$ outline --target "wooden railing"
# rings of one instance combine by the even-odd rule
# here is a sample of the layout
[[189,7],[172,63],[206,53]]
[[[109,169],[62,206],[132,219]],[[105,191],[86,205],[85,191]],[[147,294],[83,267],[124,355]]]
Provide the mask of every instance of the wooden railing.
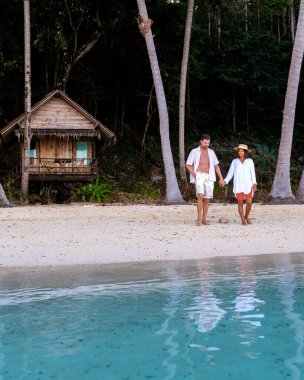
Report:
[[30,158],[30,166],[29,170],[30,174],[50,175],[63,174],[76,174],[74,175],[83,174],[94,174],[97,169],[97,164],[95,159],[91,160],[87,159],[78,159],[74,160],[70,158]]

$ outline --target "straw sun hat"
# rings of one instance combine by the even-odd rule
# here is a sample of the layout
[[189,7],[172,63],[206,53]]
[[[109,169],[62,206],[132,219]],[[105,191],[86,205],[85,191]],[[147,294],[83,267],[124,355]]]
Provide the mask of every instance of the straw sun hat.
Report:
[[251,152],[253,151],[249,150],[247,145],[245,144],[239,144],[238,146],[233,149],[236,151],[238,151],[238,149],[242,149],[248,151],[246,152]]

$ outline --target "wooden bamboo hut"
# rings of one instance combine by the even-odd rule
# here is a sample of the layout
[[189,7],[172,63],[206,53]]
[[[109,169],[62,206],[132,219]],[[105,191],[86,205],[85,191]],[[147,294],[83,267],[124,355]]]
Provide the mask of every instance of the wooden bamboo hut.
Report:
[[[115,143],[115,136],[112,132],[63,92],[59,90],[54,90],[32,108],[31,117],[31,141],[29,177],[31,181],[89,181],[97,177],[96,145],[99,140],[101,144],[109,145]],[[24,124],[24,115],[22,114],[0,130],[0,135],[5,143],[17,136],[20,142],[21,160],[23,159],[24,150],[23,146]]]

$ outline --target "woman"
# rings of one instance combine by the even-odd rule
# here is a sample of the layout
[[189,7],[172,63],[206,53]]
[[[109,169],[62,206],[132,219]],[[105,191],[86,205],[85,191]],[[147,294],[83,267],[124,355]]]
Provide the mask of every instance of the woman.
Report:
[[[231,164],[230,168],[226,177],[224,180],[225,184],[228,184],[230,180],[234,177],[233,186],[233,191],[238,202],[238,209],[241,220],[243,225],[252,224],[249,216],[251,209],[253,196],[256,189],[256,178],[254,164],[252,159],[248,157],[248,146],[244,144],[239,144],[238,147],[234,148],[238,153],[238,158],[234,159]],[[245,216],[244,214],[243,205],[244,200],[246,201]]]

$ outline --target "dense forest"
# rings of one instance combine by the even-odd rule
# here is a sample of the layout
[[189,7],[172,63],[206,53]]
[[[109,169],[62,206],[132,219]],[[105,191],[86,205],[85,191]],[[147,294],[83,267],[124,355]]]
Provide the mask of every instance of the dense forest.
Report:
[[[145,41],[138,28],[139,13],[136,1],[130,0],[111,1],[107,0],[31,0],[31,69],[32,105],[55,88],[60,88],[116,134],[117,142],[114,146],[99,151],[99,176],[102,182],[110,186],[116,194],[124,193],[144,195],[151,198],[164,194],[163,162],[159,132],[159,117],[152,75]],[[259,188],[266,193],[270,191],[274,177],[281,134],[282,115],[299,8],[299,0],[197,0],[194,7],[187,77],[185,124],[185,155],[198,143],[200,134],[207,131],[212,137],[211,143],[220,160],[222,171],[226,172],[234,155],[233,147],[240,142],[248,144],[253,150]],[[149,15],[153,21],[152,30],[169,112],[171,145],[178,181],[179,91],[187,6],[187,0],[145,0]],[[23,0],[0,0],[0,129],[24,111],[24,61]],[[17,138],[8,145],[0,144],[0,181],[10,196],[17,196],[20,185],[20,158]],[[302,103],[304,82],[300,80],[291,159],[291,186],[295,192],[303,170],[304,118]],[[185,199],[189,196],[187,186],[179,183]],[[37,184],[30,184],[30,193],[37,193]],[[228,196],[218,188],[217,198]]]

